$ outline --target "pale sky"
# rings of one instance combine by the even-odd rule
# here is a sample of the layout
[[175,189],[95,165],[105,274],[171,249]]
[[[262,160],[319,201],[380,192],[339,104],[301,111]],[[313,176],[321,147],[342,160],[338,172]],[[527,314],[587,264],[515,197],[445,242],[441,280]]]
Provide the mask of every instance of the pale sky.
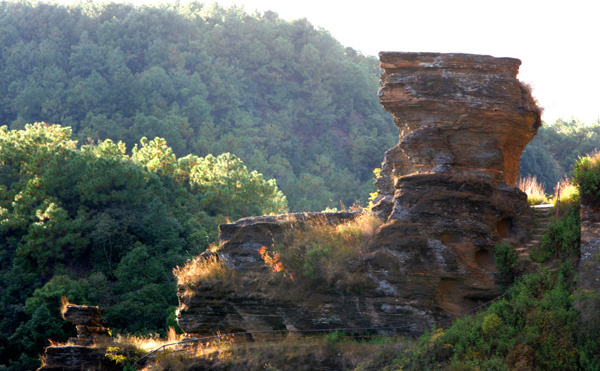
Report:
[[[316,27],[325,29],[344,45],[360,51],[364,54],[377,56],[379,51],[448,52],[469,53],[518,58],[522,63],[518,78],[532,86],[534,96],[544,109],[543,120],[550,124],[558,118],[577,118],[590,124],[600,118],[600,48],[598,43],[600,32],[597,23],[600,16],[600,3],[594,0],[494,0],[384,0],[376,1],[344,0],[217,0],[216,2],[226,7],[236,4],[248,12],[272,10],[285,20],[305,18]],[[153,0],[129,0],[136,4],[149,3]],[[156,0],[167,4],[169,0]]]

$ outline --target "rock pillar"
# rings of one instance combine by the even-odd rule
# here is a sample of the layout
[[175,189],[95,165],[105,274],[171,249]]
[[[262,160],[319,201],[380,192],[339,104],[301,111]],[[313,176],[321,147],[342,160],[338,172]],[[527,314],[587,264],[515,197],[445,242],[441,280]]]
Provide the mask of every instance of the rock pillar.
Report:
[[376,183],[379,189],[374,210],[388,221],[381,228],[372,247],[376,257],[372,262],[373,270],[384,272],[378,279],[415,298],[411,302],[414,307],[426,313],[438,314],[440,319],[450,315],[458,315],[499,294],[502,276],[494,266],[493,245],[501,243],[520,244],[526,239],[532,216],[525,194],[514,187],[518,175],[520,154],[541,125],[540,112],[527,87],[518,81],[516,77],[520,63],[517,59],[464,54],[382,52],[380,58],[383,71],[379,99],[384,108],[392,114],[400,132],[398,145],[386,152],[380,179]]

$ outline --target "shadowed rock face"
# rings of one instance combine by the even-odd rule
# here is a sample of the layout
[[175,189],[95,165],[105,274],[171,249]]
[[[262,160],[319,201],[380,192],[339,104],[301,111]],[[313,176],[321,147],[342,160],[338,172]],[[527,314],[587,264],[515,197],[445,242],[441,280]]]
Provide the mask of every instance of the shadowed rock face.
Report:
[[41,371],[112,370],[121,370],[122,366],[117,365],[115,362],[105,357],[106,350],[93,345],[100,338],[108,338],[108,328],[106,328],[106,321],[103,317],[104,311],[100,308],[96,306],[79,305],[67,304],[63,312],[63,318],[68,321],[73,322],[76,326],[78,334],[76,338],[70,338],[67,345],[57,346],[48,346],[45,351],[44,359],[44,363],[37,371]]
[[[352,327],[373,328],[393,328],[403,332],[421,332],[435,322],[440,324],[500,294],[499,286],[508,283],[494,266],[493,245],[503,242],[518,244],[526,240],[532,217],[525,194],[513,186],[517,177],[521,152],[540,126],[540,113],[528,91],[516,78],[520,62],[516,59],[460,54],[404,53],[381,53],[381,65],[385,71],[379,96],[383,106],[392,113],[401,133],[398,145],[386,152],[381,176],[376,183],[379,193],[374,211],[386,221],[376,232],[365,253],[364,277],[367,282],[360,293],[349,293],[330,288],[316,287],[301,300],[273,297],[264,283],[271,272],[257,253],[261,245],[268,246],[288,228],[294,228],[310,219],[300,214],[288,216],[248,218],[220,227],[221,250],[217,253],[234,271],[243,288],[212,281],[202,284],[193,295],[185,295],[185,287],[179,287],[178,323],[188,333]],[[331,223],[343,222],[349,217],[330,213]]]

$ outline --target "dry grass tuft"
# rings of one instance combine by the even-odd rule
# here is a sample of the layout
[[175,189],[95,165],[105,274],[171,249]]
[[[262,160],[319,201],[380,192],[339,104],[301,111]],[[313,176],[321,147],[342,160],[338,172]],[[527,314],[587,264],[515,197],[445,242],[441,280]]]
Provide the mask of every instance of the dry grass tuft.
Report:
[[216,253],[211,252],[200,255],[187,262],[184,266],[174,268],[173,273],[177,279],[178,285],[184,287],[186,291],[185,295],[192,295],[194,290],[203,282],[211,282],[224,281],[230,275],[230,271]]
[[70,303],[67,297],[63,295],[61,298],[61,315],[64,320],[64,315],[66,312],[68,305],[70,305]]
[[546,203],[550,203],[549,199],[545,193],[544,188],[540,182],[538,181],[536,176],[528,176],[524,178],[520,178],[517,184],[518,188],[527,194],[528,198],[528,203],[531,205],[537,205]]
[[557,198],[560,196],[559,216],[563,216],[567,214],[572,207],[578,207],[580,198],[579,197],[579,188],[571,182],[571,178],[563,177],[559,182],[555,188],[555,195],[552,199],[552,202],[556,207],[557,203]]

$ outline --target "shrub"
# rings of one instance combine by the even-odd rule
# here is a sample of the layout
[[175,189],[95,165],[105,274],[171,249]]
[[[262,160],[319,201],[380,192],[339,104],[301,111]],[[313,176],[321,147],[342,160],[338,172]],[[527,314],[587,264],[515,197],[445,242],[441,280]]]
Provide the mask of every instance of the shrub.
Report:
[[581,234],[580,227],[580,219],[579,208],[571,207],[566,215],[557,221],[549,224],[541,242],[540,246],[532,251],[532,258],[539,262],[545,262],[551,259],[566,256],[578,256],[579,252],[580,238]]
[[510,273],[516,268],[518,261],[518,256],[514,248],[510,244],[506,243],[495,245],[493,250],[495,259],[495,264],[499,269],[505,273]]
[[580,192],[582,203],[593,205],[600,205],[600,152],[596,152],[595,154],[580,158],[575,164],[572,176],[574,183],[578,185]]

